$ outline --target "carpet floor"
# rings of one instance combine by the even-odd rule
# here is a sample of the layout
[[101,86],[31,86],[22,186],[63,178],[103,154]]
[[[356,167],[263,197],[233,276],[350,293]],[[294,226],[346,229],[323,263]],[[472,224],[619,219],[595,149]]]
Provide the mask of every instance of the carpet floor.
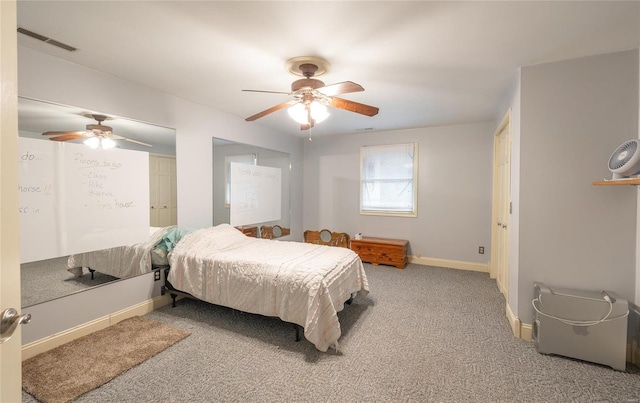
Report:
[[75,340],[33,357],[23,362],[23,389],[43,402],[68,402],[89,391],[109,381],[118,375],[137,365],[188,336],[189,333],[150,319],[141,317],[132,317],[114,325]]
[[[77,402],[458,402],[640,402],[640,372],[635,366],[622,373],[600,365],[567,358],[538,354],[531,342],[514,338],[505,315],[505,303],[495,284],[487,274],[409,264],[405,270],[365,264],[371,292],[361,303],[348,306],[339,314],[342,330],[339,349],[322,353],[306,340],[295,342],[295,331],[292,325],[277,319],[248,314],[190,299],[179,301],[177,307],[166,306],[145,316],[191,332],[188,338],[79,398]],[[23,394],[24,402],[34,401],[30,395]]]

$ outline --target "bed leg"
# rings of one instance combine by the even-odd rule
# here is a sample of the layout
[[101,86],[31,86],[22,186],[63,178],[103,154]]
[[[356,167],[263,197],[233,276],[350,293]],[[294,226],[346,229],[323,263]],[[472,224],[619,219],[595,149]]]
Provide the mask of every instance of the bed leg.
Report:
[[298,342],[301,340],[300,335],[300,326],[296,324],[294,324],[294,325],[296,332],[296,336],[295,341]]
[[170,295],[172,299],[172,307],[175,308],[177,306],[176,303],[177,294],[170,294]]
[[94,278],[94,274],[96,270],[89,268],[88,269],[91,275],[91,279],[93,280]]

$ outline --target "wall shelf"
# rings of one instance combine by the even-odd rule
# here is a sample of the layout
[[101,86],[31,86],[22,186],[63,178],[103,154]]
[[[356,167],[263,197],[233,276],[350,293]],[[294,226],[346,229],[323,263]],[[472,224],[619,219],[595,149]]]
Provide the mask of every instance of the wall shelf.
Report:
[[607,185],[605,186],[622,185],[640,185],[640,178],[632,178],[630,179],[606,180],[600,181],[595,181],[594,180],[593,185],[600,186]]

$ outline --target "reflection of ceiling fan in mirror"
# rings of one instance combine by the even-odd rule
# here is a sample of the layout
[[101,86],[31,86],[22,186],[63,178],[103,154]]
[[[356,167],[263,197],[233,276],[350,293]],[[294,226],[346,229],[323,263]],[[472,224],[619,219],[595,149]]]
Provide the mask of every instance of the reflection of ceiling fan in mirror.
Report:
[[319,123],[328,117],[327,106],[333,107],[369,116],[378,114],[379,108],[336,97],[334,95],[364,91],[363,87],[351,81],[347,81],[326,86],[322,81],[312,77],[322,75],[328,71],[329,63],[321,58],[306,56],[298,57],[288,60],[285,65],[291,73],[305,77],[305,78],[294,81],[291,86],[291,92],[285,92],[254,90],[242,90],[251,92],[274,93],[292,95],[294,99],[277,105],[245,119],[247,121],[253,121],[284,108],[289,107],[288,111],[290,116],[301,125],[301,130],[311,129],[315,123]]
[[114,134],[112,128],[101,123],[109,118],[105,115],[91,114],[90,116],[97,121],[97,124],[90,124],[86,125],[86,131],[52,131],[44,132],[43,135],[54,135],[49,140],[58,141],[64,141],[80,139],[85,139],[84,143],[94,149],[99,147],[106,149],[115,147],[117,144],[114,140],[122,140],[149,147],[153,147],[149,144],[130,139]]

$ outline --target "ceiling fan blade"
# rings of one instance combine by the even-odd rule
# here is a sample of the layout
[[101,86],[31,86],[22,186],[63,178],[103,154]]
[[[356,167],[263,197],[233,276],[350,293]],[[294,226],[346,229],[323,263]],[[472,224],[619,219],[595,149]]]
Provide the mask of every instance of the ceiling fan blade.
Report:
[[57,141],[64,141],[78,139],[92,137],[86,135],[82,133],[62,132],[67,134],[65,134],[55,137],[51,137],[50,140]]
[[57,135],[76,134],[84,134],[84,132],[72,131],[50,131],[42,133],[42,135]]
[[251,92],[266,93],[283,94],[289,95],[291,93],[289,92],[272,91],[262,90],[241,90],[244,92]]
[[130,139],[122,137],[121,139],[126,141],[134,143],[145,146],[150,147],[152,147],[152,145],[142,142],[135,140]]
[[338,108],[368,116],[374,116],[379,113],[379,108],[339,98],[333,97],[329,105]]
[[245,119],[247,121],[253,121],[279,110],[287,107],[292,104],[298,102],[296,101],[288,101],[283,103],[282,103],[256,114]]
[[325,95],[329,96],[340,95],[340,94],[358,92],[364,91],[364,88],[358,84],[350,81],[344,81],[346,82],[337,83],[325,86],[318,89],[318,91]]
[[113,140],[123,140],[134,143],[150,147],[152,147],[152,145],[136,140],[131,139],[123,137],[118,135],[113,134],[107,137],[110,138]]

